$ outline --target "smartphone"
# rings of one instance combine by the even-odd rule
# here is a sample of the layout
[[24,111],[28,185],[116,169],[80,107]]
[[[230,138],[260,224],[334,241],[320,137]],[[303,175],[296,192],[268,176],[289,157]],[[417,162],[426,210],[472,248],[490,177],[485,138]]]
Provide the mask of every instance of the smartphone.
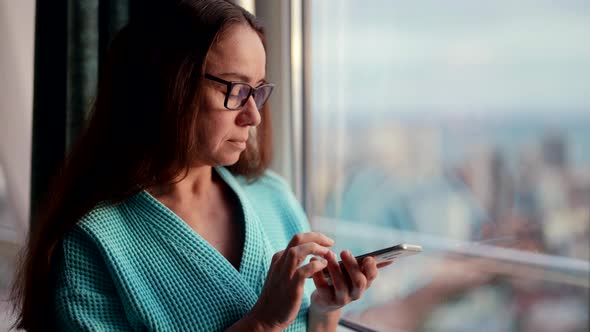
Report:
[[364,258],[371,256],[375,258],[378,264],[390,261],[402,257],[416,254],[422,252],[422,247],[418,245],[406,244],[399,244],[394,246],[382,249],[355,257],[355,258],[360,264]]
[[[354,257],[360,265],[364,258],[370,256],[375,258],[377,265],[384,263],[392,261],[399,258],[416,254],[420,253],[422,251],[422,247],[420,245],[408,244],[399,244],[394,246],[382,249]],[[329,280],[329,273],[326,267],[323,272]],[[338,262],[341,266],[343,265],[342,261]],[[345,268],[343,271],[345,272]]]

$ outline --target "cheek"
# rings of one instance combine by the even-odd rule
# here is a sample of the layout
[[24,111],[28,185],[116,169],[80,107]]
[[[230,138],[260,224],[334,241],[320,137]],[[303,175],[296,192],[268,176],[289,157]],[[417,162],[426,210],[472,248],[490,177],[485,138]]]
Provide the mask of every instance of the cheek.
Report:
[[204,112],[210,113],[218,111],[225,111],[224,102],[225,97],[223,92],[212,88],[205,88],[205,92],[202,97],[201,110]]
[[213,153],[223,147],[225,141],[230,138],[232,122],[231,114],[218,113],[219,116],[204,116],[199,119],[198,142],[199,150],[208,152],[209,153]]

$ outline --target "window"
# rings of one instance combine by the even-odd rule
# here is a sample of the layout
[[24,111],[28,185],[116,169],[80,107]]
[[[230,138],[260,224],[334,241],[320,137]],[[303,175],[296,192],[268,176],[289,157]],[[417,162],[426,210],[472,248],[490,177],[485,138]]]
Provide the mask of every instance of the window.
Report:
[[370,291],[345,314],[354,321],[379,330],[470,331],[486,326],[486,331],[586,331],[589,323],[590,223],[590,43],[585,42],[590,26],[590,3],[583,1],[456,1],[326,0],[305,2],[307,73],[307,136],[309,161],[306,168],[307,208],[315,228],[335,237],[337,249],[350,249],[355,255],[403,242],[423,244],[424,254],[401,259],[383,270]]

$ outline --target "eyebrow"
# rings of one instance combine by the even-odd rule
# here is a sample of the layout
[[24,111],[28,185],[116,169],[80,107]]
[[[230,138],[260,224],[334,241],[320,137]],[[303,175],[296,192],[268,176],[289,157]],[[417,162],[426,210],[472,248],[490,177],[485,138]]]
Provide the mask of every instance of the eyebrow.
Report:
[[[244,82],[249,82],[251,81],[249,77],[246,75],[234,72],[224,72],[226,73],[221,73],[216,75],[223,76],[231,76],[235,77],[240,80]],[[264,77],[254,84],[256,85],[256,86],[262,83],[267,83],[266,79]]]

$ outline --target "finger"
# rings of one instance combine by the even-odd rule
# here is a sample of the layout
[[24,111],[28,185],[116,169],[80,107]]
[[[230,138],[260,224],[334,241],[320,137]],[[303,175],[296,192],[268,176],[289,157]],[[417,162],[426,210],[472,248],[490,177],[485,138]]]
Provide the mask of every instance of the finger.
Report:
[[329,284],[325,274],[324,274],[323,270],[322,270],[312,275],[313,280],[316,287],[317,288],[330,288],[330,284]]
[[271,264],[275,264],[276,262],[280,260],[280,259],[283,255],[284,254],[284,250],[282,250],[280,251],[275,253],[272,258],[271,263]]
[[377,264],[377,268],[380,268],[388,266],[392,264],[393,264],[394,261],[385,261],[387,262],[382,262]]
[[296,270],[294,277],[298,283],[303,282],[309,277],[318,272],[320,272],[325,268],[328,263],[325,259],[321,258],[317,258],[304,265]]
[[[322,297],[329,299],[333,299],[334,297],[334,293],[333,289],[329,284],[325,275],[324,272],[325,268],[324,270],[314,273],[312,276],[317,291],[321,293]],[[313,261],[318,259],[314,257],[310,260]]]
[[327,266],[332,284],[333,285],[336,299],[342,304],[347,304],[349,301],[349,288],[345,278],[338,262],[336,254],[331,251],[327,258],[328,262]]
[[349,290],[351,299],[356,300],[360,298],[365,289],[367,285],[367,279],[361,271],[357,261],[354,257],[348,250],[341,252],[341,256],[344,267],[345,268],[349,278],[351,287]]
[[276,274],[277,273],[281,273],[281,265],[282,264],[278,263],[282,257],[284,253],[284,251],[280,251],[275,253],[272,257],[270,266],[268,272],[267,277],[269,277]]
[[334,244],[334,240],[321,233],[317,232],[308,232],[306,233],[300,233],[295,235],[288,244],[287,249],[296,246],[306,243],[313,242],[317,243],[324,246],[331,246]]
[[362,265],[361,269],[363,272],[367,280],[367,284],[366,288],[369,288],[374,280],[375,280],[378,274],[378,265],[376,264],[376,260],[372,257],[366,257],[361,263]]
[[289,270],[291,272],[293,272],[301,265],[308,255],[324,256],[329,252],[328,248],[313,242],[289,248],[286,252],[285,265]]

